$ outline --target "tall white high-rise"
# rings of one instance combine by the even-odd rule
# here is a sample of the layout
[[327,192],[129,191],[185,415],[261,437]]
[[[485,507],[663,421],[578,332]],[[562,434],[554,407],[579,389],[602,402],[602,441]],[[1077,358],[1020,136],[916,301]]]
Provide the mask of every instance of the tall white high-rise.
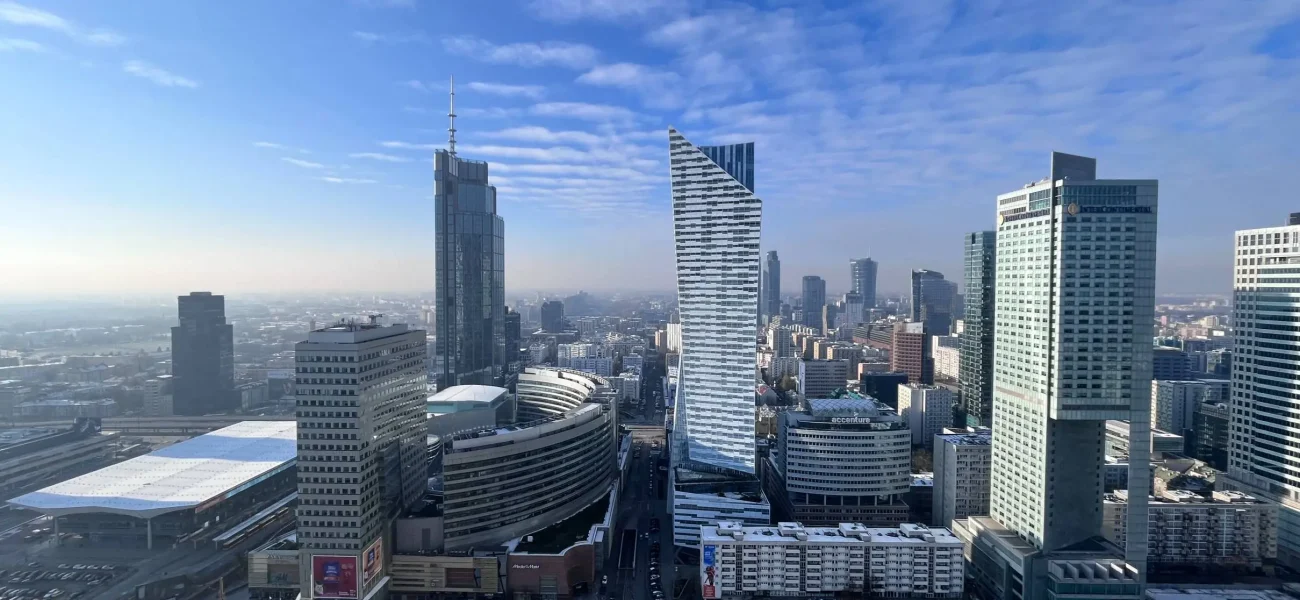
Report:
[[[1145,503],[1149,490],[1150,408],[1158,182],[1154,180],[1097,180],[1095,159],[1053,152],[1051,176],[997,197],[991,516],[996,523],[1029,544],[1025,549],[998,548],[1003,556],[1020,556],[1021,589],[1007,597],[1048,597],[1043,586],[1062,583],[1076,571],[1027,566],[1036,562],[1080,561],[1078,551],[1064,556],[1056,551],[1091,546],[1102,530],[1104,432],[1107,419],[1130,421],[1132,438],[1128,488],[1135,505],[1128,522],[1129,538],[1121,560],[1104,551],[1086,559],[1089,565],[1107,565],[1089,572],[1108,574],[1093,592],[1108,598],[1138,597],[1145,572],[1147,525]],[[988,519],[970,529],[987,528]]]
[[365,597],[382,582],[387,571],[383,541],[397,512],[419,505],[427,483],[427,431],[425,423],[427,338],[423,330],[407,330],[407,326],[345,323],[310,332],[307,340],[295,345],[298,445],[297,461],[298,487],[297,532],[303,575],[303,597],[312,597],[314,586],[330,585],[319,580],[333,572],[335,577],[351,582],[353,598]]
[[698,148],[670,126],[669,135],[678,299],[682,334],[682,344],[674,436],[684,441],[687,461],[751,475],[755,473],[754,408],[758,290],[760,271],[759,239],[761,218],[761,200],[753,194],[753,143]]
[[1231,427],[1227,483],[1279,502],[1278,560],[1293,566],[1300,564],[1300,458],[1295,457],[1295,448],[1300,445],[1300,419],[1296,383],[1300,378],[1300,335],[1294,334],[1296,314],[1300,312],[1300,218],[1293,213],[1287,225],[1236,231],[1235,240],[1232,320],[1234,339],[1230,397]]

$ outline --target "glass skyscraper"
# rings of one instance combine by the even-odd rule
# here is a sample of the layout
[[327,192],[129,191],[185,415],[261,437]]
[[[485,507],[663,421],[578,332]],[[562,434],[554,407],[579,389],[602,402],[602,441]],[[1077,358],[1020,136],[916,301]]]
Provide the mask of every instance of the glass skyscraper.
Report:
[[198,416],[236,409],[240,406],[234,390],[233,341],[233,326],[227,323],[224,312],[224,296],[205,292],[195,292],[178,298],[178,325],[172,328],[173,411],[175,415]]
[[820,330],[823,324],[823,310],[826,304],[826,287],[825,282],[821,277],[812,275],[802,277],[802,299],[801,320],[800,324]]
[[764,323],[772,317],[780,314],[781,283],[780,261],[777,252],[773,250],[767,252],[762,265],[762,276],[760,292],[760,315]]
[[956,299],[956,284],[945,279],[943,274],[936,271],[921,269],[912,271],[911,277],[912,291],[911,319],[915,322],[924,322],[929,335],[947,336],[951,330]]
[[762,201],[754,195],[753,143],[714,147],[696,147],[673,128],[669,128],[671,179],[679,311],[682,331],[678,400],[673,435],[683,441],[689,462],[750,475],[755,474],[754,388],[756,361],[755,345],[760,271],[759,239]]
[[964,329],[960,341],[960,377],[962,403],[967,419],[967,426],[990,426],[992,422],[992,398],[994,307],[996,239],[996,231],[981,231],[964,235],[964,270],[965,288]]
[[434,368],[439,388],[469,384],[492,385],[501,381],[505,359],[504,221],[496,212],[496,188],[489,183],[488,163],[463,159],[446,150],[435,152],[436,331]]
[[860,294],[865,308],[876,308],[877,262],[869,258],[862,258],[850,260],[851,271],[850,276],[851,293]]

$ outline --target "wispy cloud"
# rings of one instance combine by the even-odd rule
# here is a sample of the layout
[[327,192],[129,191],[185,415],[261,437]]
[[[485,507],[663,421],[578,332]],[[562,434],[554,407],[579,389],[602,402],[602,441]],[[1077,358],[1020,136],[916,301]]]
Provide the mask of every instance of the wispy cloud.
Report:
[[389,32],[353,31],[351,35],[354,39],[366,44],[383,44],[388,45],[411,44],[427,44],[432,41],[427,35],[421,32]]
[[116,46],[126,43],[127,39],[121,35],[107,29],[87,29],[76,24],[53,13],[10,1],[0,1],[0,22],[5,22],[13,25],[42,28],[64,34],[73,39],[89,45]]
[[682,12],[687,6],[686,0],[532,0],[529,4],[529,8],[544,19],[563,22],[585,19],[612,21],[636,18],[641,18],[660,13]]
[[397,163],[405,163],[412,162],[412,159],[404,157],[389,154],[368,152],[348,154],[350,158],[366,159],[384,162]]
[[348,178],[327,176],[319,178],[322,181],[334,184],[374,184],[379,182],[375,179],[361,178]]
[[412,79],[410,80],[398,81],[398,85],[404,87],[424,93],[428,93],[442,88],[438,85],[430,82],[425,82],[420,80]]
[[323,164],[315,162],[289,157],[284,157],[280,159],[285,162],[302,168],[313,169],[321,169],[325,167]]
[[153,65],[139,60],[130,60],[123,63],[123,71],[129,74],[146,79],[158,85],[165,87],[181,87],[193,89],[200,86],[197,81],[175,74]]
[[19,51],[26,52],[44,52],[48,50],[44,45],[30,40],[13,38],[0,38],[0,52],[15,52]]
[[530,109],[530,113],[538,116],[561,117],[589,121],[604,122],[629,121],[639,118],[638,114],[626,108],[612,105],[575,102],[550,102],[535,104]]
[[488,94],[511,97],[525,97],[533,99],[538,99],[544,94],[544,87],[539,85],[516,85],[500,83],[481,82],[475,81],[467,84],[466,88],[472,91]]
[[607,140],[604,137],[584,131],[553,131],[544,127],[534,126],[522,126],[479,134],[485,138],[540,143],[575,143],[589,146],[599,144]]
[[408,113],[422,115],[429,114],[430,111],[426,108],[422,107],[408,105],[402,107],[402,111]]
[[355,5],[370,8],[396,8],[409,9],[417,6],[416,0],[348,0]]
[[399,141],[380,141],[379,145],[386,148],[410,150],[434,150],[444,147],[436,144],[422,144]]
[[524,112],[520,109],[516,108],[492,107],[468,107],[456,109],[458,116],[482,119],[501,119],[518,117]]
[[597,61],[599,53],[595,48],[584,44],[555,41],[517,43],[498,45],[483,39],[471,36],[456,36],[443,38],[442,43],[445,50],[450,53],[498,64],[511,64],[528,67],[547,66],[557,66],[578,69],[589,67]]
[[679,106],[682,102],[682,77],[675,72],[644,65],[624,62],[597,66],[577,78],[577,82],[590,85],[619,88],[634,91],[642,95],[647,105],[662,108]]
[[282,150],[290,150],[305,154],[310,154],[310,151],[304,148],[293,147],[277,143],[265,141],[256,141],[251,144],[255,147],[260,148]]

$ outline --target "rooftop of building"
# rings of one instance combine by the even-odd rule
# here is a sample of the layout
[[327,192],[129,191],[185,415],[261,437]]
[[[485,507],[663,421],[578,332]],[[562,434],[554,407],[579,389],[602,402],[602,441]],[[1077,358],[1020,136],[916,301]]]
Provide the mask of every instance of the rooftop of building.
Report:
[[218,430],[9,500],[10,504],[54,515],[89,513],[111,513],[147,518],[171,512],[190,509],[235,493],[280,470],[296,459],[296,423],[292,421],[244,421]]
[[912,480],[911,487],[934,487],[934,474],[931,472],[922,472],[920,473],[912,473],[911,476]]
[[955,445],[968,446],[991,446],[992,436],[992,428],[982,427],[976,428],[968,428],[964,430],[944,428],[944,433],[935,437],[944,441],[943,442]]
[[948,529],[917,524],[905,523],[897,527],[868,527],[860,523],[841,523],[835,527],[806,527],[796,522],[781,522],[775,525],[745,526],[733,521],[719,521],[716,526],[701,526],[701,543],[786,543],[795,542],[818,543],[866,543],[913,544],[937,543],[960,544],[960,540]]
[[1281,590],[1273,589],[1246,589],[1225,587],[1209,588],[1185,588],[1147,587],[1145,596],[1149,600],[1295,600],[1296,596]]
[[460,404],[490,404],[509,394],[509,390],[503,387],[483,385],[460,385],[446,388],[435,393],[427,398],[427,404],[434,404],[453,405]]
[[[1240,491],[1214,491],[1208,496],[1188,490],[1170,489],[1148,497],[1148,505],[1184,505],[1203,504],[1266,505],[1270,503]],[[1105,502],[1126,503],[1129,497],[1127,490],[1117,490],[1104,496]]]
[[0,448],[31,441],[59,433],[63,430],[56,428],[7,428],[5,429],[0,429]]
[[586,540],[592,526],[601,524],[609,511],[610,495],[602,495],[599,499],[572,516],[534,533],[524,536],[514,551],[536,554],[556,554],[576,543]]

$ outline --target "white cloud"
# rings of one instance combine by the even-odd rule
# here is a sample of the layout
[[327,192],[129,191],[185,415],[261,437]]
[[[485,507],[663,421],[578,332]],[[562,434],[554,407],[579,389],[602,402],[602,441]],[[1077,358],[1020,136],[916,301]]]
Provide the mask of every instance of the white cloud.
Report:
[[554,131],[538,126],[523,126],[478,134],[482,137],[527,142],[544,143],[576,143],[590,146],[601,143],[607,139],[591,133],[580,131]]
[[543,66],[557,66],[578,69],[589,67],[596,62],[599,54],[595,48],[584,44],[554,41],[519,43],[497,45],[482,39],[471,36],[455,36],[442,39],[444,49],[451,54],[461,55],[491,63],[508,64],[530,67]]
[[200,86],[196,81],[170,72],[140,60],[130,60],[123,63],[123,69],[126,73],[143,78],[163,87],[181,87],[193,89]]
[[418,80],[413,79],[398,82],[398,85],[417,91],[424,93],[428,93],[437,89],[436,84],[428,83]]
[[649,66],[625,62],[597,66],[577,78],[577,82],[595,86],[612,87],[630,90],[640,93],[648,106],[661,108],[679,106],[682,101],[682,78],[677,73]]
[[467,84],[466,86],[469,90],[487,94],[511,97],[525,97],[535,99],[540,98],[544,92],[543,86],[537,85],[516,85],[499,83],[481,82],[474,81]]
[[311,152],[304,148],[300,148],[292,147],[277,143],[265,141],[255,141],[252,145],[257,148],[261,148],[281,150],[291,150],[303,154],[310,154]]
[[640,115],[626,108],[610,105],[575,102],[550,102],[535,104],[530,109],[530,113],[539,116],[564,117],[581,120],[602,122],[623,121],[635,120]]
[[290,157],[283,157],[281,160],[288,163],[302,168],[313,169],[320,169],[326,167],[323,164]]
[[14,25],[41,28],[61,33],[85,44],[104,46],[119,46],[127,41],[124,36],[105,29],[86,30],[68,20],[49,12],[10,1],[0,1],[0,21]]
[[374,160],[383,162],[400,163],[412,162],[412,159],[404,157],[387,154],[370,152],[351,153],[348,157]]
[[517,108],[487,107],[468,107],[456,109],[458,116],[480,119],[493,119],[512,118],[522,115],[522,110]]
[[390,32],[382,33],[367,31],[353,31],[351,35],[354,39],[366,44],[382,44],[389,45],[412,44],[427,44],[432,41],[427,35],[421,32]]
[[402,107],[403,112],[422,115],[429,114],[429,110],[425,108],[421,107],[407,105]]
[[0,38],[0,52],[12,51],[33,52],[44,52],[48,49],[44,45],[30,40],[13,38]]
[[428,151],[443,148],[443,146],[432,144],[421,144],[402,141],[382,141],[377,143],[383,147],[392,149],[415,150]]
[[416,7],[417,4],[416,0],[350,0],[351,4],[369,8],[399,8],[408,9]]
[[686,0],[532,0],[529,4],[530,9],[543,18],[555,21],[567,22],[586,18],[600,20],[613,21],[634,18],[639,19],[658,13],[683,11],[687,6]]
[[321,177],[320,180],[326,182],[334,184],[372,184],[377,183],[377,180],[365,178],[347,178],[327,176],[325,177]]

